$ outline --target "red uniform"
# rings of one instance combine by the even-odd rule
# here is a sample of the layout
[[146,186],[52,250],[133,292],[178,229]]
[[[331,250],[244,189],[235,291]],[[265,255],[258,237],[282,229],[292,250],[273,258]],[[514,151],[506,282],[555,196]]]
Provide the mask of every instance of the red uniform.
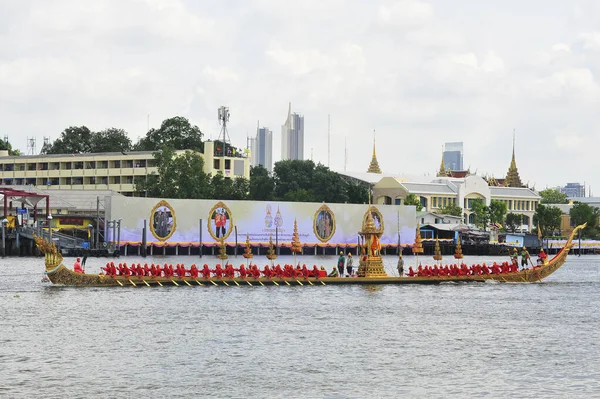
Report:
[[201,271],[203,278],[208,279],[210,279],[211,272],[207,264],[204,264],[203,267],[202,271]]
[[194,278],[194,279],[198,278],[199,272],[196,265],[194,264],[193,263],[189,271],[190,275],[190,277]]

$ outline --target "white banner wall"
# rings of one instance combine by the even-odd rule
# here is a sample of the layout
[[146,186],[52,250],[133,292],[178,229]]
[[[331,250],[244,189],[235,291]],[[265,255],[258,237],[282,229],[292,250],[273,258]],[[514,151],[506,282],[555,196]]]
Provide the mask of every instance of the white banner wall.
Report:
[[[333,246],[357,243],[358,236],[368,205],[282,202],[197,200],[137,198],[132,197],[111,197],[107,217],[111,220],[121,219],[121,243],[138,243],[142,240],[141,235],[145,219],[149,230],[146,237],[148,244],[156,243],[197,245],[199,241],[199,220],[202,219],[202,243],[211,245],[223,238],[229,244],[235,243],[235,227],[237,227],[238,243],[245,243],[247,234],[253,245],[268,243],[270,237],[282,244],[290,243],[294,229],[294,221],[297,221],[298,232],[301,243],[307,245],[326,245]],[[383,228],[382,245],[397,245],[399,233],[402,244],[413,244],[416,225],[416,212],[414,206],[378,205],[372,207],[372,214],[377,227]],[[113,241],[112,233],[109,228],[109,241]]]

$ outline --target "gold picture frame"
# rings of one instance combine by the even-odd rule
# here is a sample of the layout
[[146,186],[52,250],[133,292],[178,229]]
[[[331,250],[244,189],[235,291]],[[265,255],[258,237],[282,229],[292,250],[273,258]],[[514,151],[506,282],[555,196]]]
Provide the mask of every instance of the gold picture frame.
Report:
[[[209,212],[208,217],[207,229],[212,238],[216,241],[219,241],[227,239],[231,233],[233,229],[233,220],[231,211],[224,202],[219,201],[213,206]],[[218,223],[224,223],[223,225],[217,226],[217,221],[215,220],[217,216],[221,217],[225,216],[224,220],[219,221]]]
[[313,231],[317,239],[324,243],[329,241],[335,233],[336,229],[336,222],[335,215],[331,209],[327,205],[323,204],[316,212],[313,218]]
[[367,222],[367,218],[368,212],[371,212],[376,229],[378,233],[383,233],[384,231],[384,221],[383,216],[381,212],[378,208],[373,205],[371,205],[365,213],[363,218],[362,229],[364,230]]
[[[160,241],[166,241],[173,235],[176,230],[176,217],[174,208],[165,200],[161,200],[152,209],[150,217],[150,230],[153,236]],[[169,211],[165,215],[165,219],[160,212],[164,212]]]

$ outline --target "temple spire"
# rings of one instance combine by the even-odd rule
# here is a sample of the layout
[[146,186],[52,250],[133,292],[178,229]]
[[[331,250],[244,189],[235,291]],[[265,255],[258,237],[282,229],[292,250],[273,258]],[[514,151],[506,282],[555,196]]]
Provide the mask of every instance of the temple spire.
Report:
[[382,172],[379,166],[377,159],[376,152],[375,131],[374,129],[373,134],[374,134],[373,139],[373,151],[372,158],[371,162],[367,171],[367,173],[371,173],[382,174]]
[[441,161],[440,168],[437,174],[437,177],[448,177],[448,175],[447,171],[445,167],[444,158],[444,148],[442,145],[442,157]]
[[515,133],[513,129],[513,144],[512,157],[508,172],[506,176],[505,182],[505,186],[510,187],[523,187],[523,185],[519,175],[518,169],[516,165],[515,150]]

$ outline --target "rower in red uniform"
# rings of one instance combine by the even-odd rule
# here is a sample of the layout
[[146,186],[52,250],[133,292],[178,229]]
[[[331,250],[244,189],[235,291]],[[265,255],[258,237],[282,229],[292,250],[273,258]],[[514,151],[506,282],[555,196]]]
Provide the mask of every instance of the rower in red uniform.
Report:
[[547,255],[544,250],[542,247],[538,255],[538,261],[537,259],[538,266],[545,265],[547,262]]
[[416,273],[415,272],[412,267],[413,266],[410,266],[408,271],[407,276],[412,277],[414,277]]
[[206,263],[205,265],[204,263],[203,268],[201,272],[204,279],[210,279],[211,273],[211,271]]
[[235,276],[235,271],[232,264],[227,264],[224,270],[224,273],[225,277],[230,278],[234,278]]
[[107,262],[105,267],[103,267],[100,269],[104,271],[106,275],[110,275],[110,263]]
[[194,279],[198,278],[199,272],[196,265],[194,264],[193,263],[189,271],[191,277]]
[[246,268],[244,264],[241,264],[239,270],[238,268],[239,277],[244,278],[244,280],[247,276],[247,272]]
[[251,270],[250,270],[252,277],[256,278],[256,279],[260,278],[260,271],[257,266],[256,264],[255,264],[251,266]]
[[77,258],[74,264],[74,272],[77,273],[83,273],[83,270],[80,262],[80,258]]
[[270,279],[272,276],[272,271],[269,266],[270,265],[266,265],[263,270],[262,273],[264,276],[265,277]]
[[311,276],[317,278],[319,277],[319,270],[317,266],[318,265],[314,265],[312,270],[311,271]]
[[277,264],[274,269],[275,276],[278,278],[282,278],[284,276],[284,272],[280,265],[278,264]]
[[223,276],[223,269],[222,269],[220,264],[217,264],[214,270],[212,270],[212,274],[213,273],[215,277],[220,278],[224,277]]

